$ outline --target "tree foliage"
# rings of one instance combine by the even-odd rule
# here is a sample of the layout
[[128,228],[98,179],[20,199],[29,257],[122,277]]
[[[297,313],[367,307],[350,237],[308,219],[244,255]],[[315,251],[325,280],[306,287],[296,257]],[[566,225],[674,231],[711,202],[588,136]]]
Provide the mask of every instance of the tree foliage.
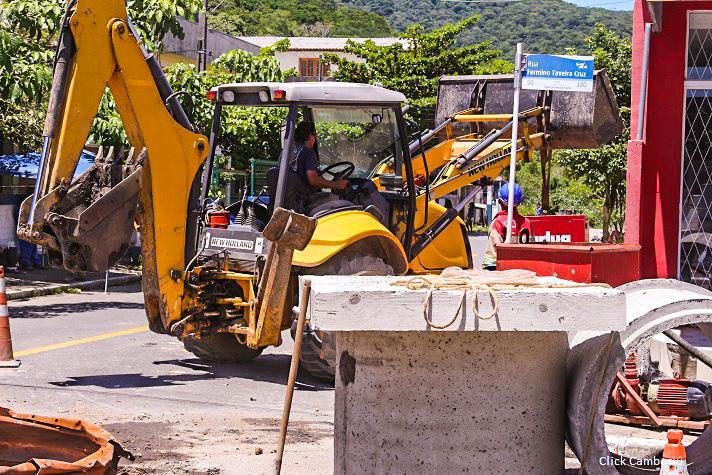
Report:
[[438,78],[443,75],[480,74],[512,71],[511,63],[497,59],[501,52],[489,49],[490,43],[485,42],[465,47],[454,47],[457,36],[477,21],[477,17],[472,17],[453,25],[448,25],[427,34],[422,25],[417,24],[407,28],[406,32],[400,35],[401,41],[388,46],[378,46],[372,40],[361,43],[348,41],[345,50],[366,62],[355,61],[332,54],[324,54],[324,61],[339,66],[333,75],[337,80],[364,83],[380,82],[386,88],[402,92],[410,99],[420,99],[436,96]]
[[[211,88],[222,84],[240,82],[281,81],[286,73],[280,72],[279,63],[273,56],[275,51],[289,46],[282,43],[269,48],[265,48],[261,54],[256,56],[241,50],[235,50],[227,53],[214,60],[206,71],[198,73],[193,64],[177,63],[167,68],[166,75],[174,90],[188,92],[193,102],[192,112],[193,122],[199,132],[208,135],[213,117],[214,104],[205,97]],[[224,107],[222,114],[221,129],[217,144],[221,151],[221,157],[231,157],[233,168],[249,168],[249,159],[273,160],[278,157],[281,146],[279,133],[281,122],[287,116],[283,108],[260,108]],[[106,92],[92,127],[90,141],[107,145],[127,145],[127,139],[122,126],[120,117],[110,94]]]
[[585,8],[560,0],[524,0],[513,2],[455,2],[431,0],[338,0],[340,6],[347,8],[358,8],[383,16],[395,30],[404,31],[412,24],[421,23],[428,31],[445,25],[458,22],[473,15],[480,15],[480,20],[463,32],[458,41],[463,46],[491,40],[493,48],[502,50],[507,59],[514,58],[516,42],[522,42],[526,53],[564,53],[570,46],[582,51],[586,48],[586,37],[598,22],[603,23],[611,30],[628,39],[632,34],[632,11],[613,11],[601,8]]
[[[550,203],[549,212],[554,213],[565,211],[571,211],[587,215],[590,227],[601,227],[603,222],[602,211],[603,200],[595,194],[592,188],[586,184],[570,177],[566,174],[560,165],[554,164],[550,186]],[[534,215],[538,206],[542,201],[542,173],[538,161],[535,160],[527,163],[518,162],[517,167],[516,180],[522,187],[524,194],[524,199],[518,210],[525,215]]]
[[210,26],[230,34],[254,36],[261,35],[293,36],[374,37],[392,36],[394,32],[383,17],[363,9],[342,8],[333,0],[266,0],[259,2],[248,0],[226,0],[209,19]]
[[619,103],[626,127],[622,134],[606,145],[600,148],[587,150],[560,151],[555,154],[555,160],[564,167],[567,175],[589,186],[597,197],[603,200],[603,239],[608,240],[611,223],[618,231],[622,231],[624,216],[626,181],[627,142],[630,135],[629,126],[631,83],[631,67],[632,49],[630,40],[620,38],[600,24],[595,27],[593,35],[586,40],[588,49],[594,54],[596,68],[606,68]]
[[361,43],[348,41],[345,51],[354,55],[362,61],[352,60],[332,54],[324,54],[324,62],[337,65],[338,69],[334,71],[333,76],[336,80],[361,83],[380,83],[386,88],[401,92],[406,95],[411,106],[411,116],[424,128],[433,126],[438,80],[441,75],[490,74],[513,72],[513,64],[497,58],[501,52],[489,49],[490,43],[485,42],[465,47],[456,47],[457,36],[469,28],[477,21],[477,17],[472,17],[453,25],[446,25],[427,34],[419,23],[410,27],[400,37],[402,41],[386,46],[378,46],[372,40]]
[[[37,116],[44,116],[52,77],[52,66],[58,33],[66,4],[66,0],[1,0],[0,5],[0,134],[24,148],[35,149],[39,146],[42,123]],[[127,4],[128,12],[149,46],[156,47],[168,31],[181,37],[183,33],[175,14],[192,15],[201,5],[200,0],[129,0]]]

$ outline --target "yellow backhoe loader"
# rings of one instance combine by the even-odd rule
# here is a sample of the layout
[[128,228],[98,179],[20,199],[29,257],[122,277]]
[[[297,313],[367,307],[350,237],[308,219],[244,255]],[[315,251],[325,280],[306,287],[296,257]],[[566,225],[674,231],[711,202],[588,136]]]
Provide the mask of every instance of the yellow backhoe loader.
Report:
[[[75,271],[102,271],[115,264],[128,247],[136,221],[140,228],[145,306],[151,330],[178,337],[198,357],[225,362],[241,362],[257,356],[265,347],[281,344],[280,331],[291,327],[296,276],[303,274],[395,274],[434,272],[450,266],[472,267],[469,241],[457,209],[447,210],[433,200],[472,183],[488,183],[508,163],[511,143],[506,134],[511,124],[511,77],[481,77],[443,78],[438,109],[442,125],[422,133],[404,118],[404,95],[375,85],[328,82],[258,83],[225,84],[212,89],[208,96],[216,105],[209,138],[196,132],[153,55],[146,51],[126,12],[124,0],[73,0],[68,3],[59,43],[35,194],[22,203],[18,237],[47,247],[51,265]],[[240,201],[227,210],[235,216],[234,223],[217,225],[211,220],[209,191],[223,107],[285,107],[287,116],[283,129],[283,146],[278,166],[268,172],[266,197]],[[622,125],[605,73],[597,73],[594,93],[524,93],[517,156],[524,159],[536,148],[602,145],[620,132]],[[131,146],[127,157],[112,148],[99,150],[94,167],[70,182],[106,86],[112,92]],[[315,123],[320,173],[333,179],[347,179],[350,185],[337,193],[310,191],[290,168],[295,131],[299,119]],[[328,336],[306,330],[303,365],[318,377],[333,378],[335,355]],[[436,137],[440,143],[426,151],[426,143]]]

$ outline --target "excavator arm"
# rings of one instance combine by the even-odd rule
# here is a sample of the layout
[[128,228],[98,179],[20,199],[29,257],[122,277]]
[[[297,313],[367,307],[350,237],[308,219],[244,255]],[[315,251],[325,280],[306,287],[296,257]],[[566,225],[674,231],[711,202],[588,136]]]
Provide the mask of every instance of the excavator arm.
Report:
[[[194,132],[183,111],[175,100],[155,58],[146,52],[136,31],[132,26],[123,0],[81,0],[69,2],[64,20],[44,134],[40,168],[34,195],[23,202],[18,225],[18,237],[48,247],[51,265],[74,271],[104,271],[124,254],[134,230],[134,220],[139,224],[142,242],[143,284],[149,321],[154,331],[166,332],[170,323],[181,319],[184,285],[182,272],[186,266],[186,247],[195,247],[195,237],[188,235],[187,226],[195,216],[187,215],[191,187],[209,150],[208,138]],[[113,95],[131,146],[127,159],[119,150],[100,148],[95,165],[72,184],[71,179],[107,85]]]

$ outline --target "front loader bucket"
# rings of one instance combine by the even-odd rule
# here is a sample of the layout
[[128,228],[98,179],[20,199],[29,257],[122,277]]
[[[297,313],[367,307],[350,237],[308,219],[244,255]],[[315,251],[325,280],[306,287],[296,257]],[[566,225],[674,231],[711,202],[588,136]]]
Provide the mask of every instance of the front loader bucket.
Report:
[[[624,127],[615,96],[605,70],[594,71],[593,92],[543,91],[521,89],[520,95],[520,112],[539,106],[550,107],[548,121],[530,121],[530,133],[544,132],[551,135],[549,146],[555,149],[576,149],[597,148],[607,143],[622,132]],[[436,114],[436,126],[461,111],[471,109],[473,114],[511,114],[513,105],[513,75],[481,75],[479,76],[447,76],[440,78]],[[478,132],[485,132],[503,126],[502,122],[486,122],[482,123],[452,123],[452,130],[457,136]]]
[[[113,146],[106,150],[100,147],[94,165],[68,186],[61,185],[42,199],[57,199],[44,216],[45,225],[43,243],[47,245],[50,265],[76,272],[80,271],[103,272],[116,263],[128,249],[134,230],[134,221],[138,199],[142,166],[146,156],[145,148],[139,154],[132,148],[126,160],[123,160],[123,151],[115,152]],[[32,197],[28,197],[22,205],[19,223],[26,223]],[[23,237],[24,228],[18,228],[18,234]],[[43,204],[41,199],[38,208]]]

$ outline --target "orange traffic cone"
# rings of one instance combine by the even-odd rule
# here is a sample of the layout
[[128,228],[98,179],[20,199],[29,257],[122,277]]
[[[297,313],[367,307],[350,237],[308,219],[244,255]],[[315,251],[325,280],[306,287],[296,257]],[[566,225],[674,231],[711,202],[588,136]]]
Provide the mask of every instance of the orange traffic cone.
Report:
[[683,434],[682,430],[676,429],[670,429],[667,434],[668,442],[665,447],[661,461],[660,471],[660,475],[688,475],[685,447],[682,444]]
[[4,268],[0,265],[0,368],[15,368],[20,366],[20,361],[14,359],[12,346],[12,342],[9,323],[9,313],[8,309],[5,282]]

